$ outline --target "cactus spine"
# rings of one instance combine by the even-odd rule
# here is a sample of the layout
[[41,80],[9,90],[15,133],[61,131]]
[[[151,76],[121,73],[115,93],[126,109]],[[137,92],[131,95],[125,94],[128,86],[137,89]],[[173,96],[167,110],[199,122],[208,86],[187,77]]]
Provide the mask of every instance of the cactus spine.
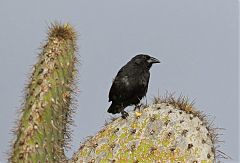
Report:
[[194,110],[192,105],[188,103],[185,98],[180,98],[176,101],[172,96],[164,99],[158,100],[151,106],[142,108],[140,112],[134,112],[132,111],[127,119],[117,118],[105,126],[102,130],[82,144],[82,145],[71,161],[72,163],[93,162],[127,162],[131,163],[144,162],[175,163],[179,162],[183,163],[187,162],[190,163],[211,163],[215,161],[214,132],[210,129],[206,120],[202,114]]
[[26,89],[26,95],[22,110],[21,117],[16,134],[16,138],[9,161],[14,163],[16,162],[20,163],[35,162],[64,162],[66,159],[64,153],[64,148],[66,145],[69,137],[68,126],[71,120],[71,101],[71,96],[73,89],[73,80],[76,73],[75,67],[77,60],[75,55],[76,53],[76,34],[72,27],[68,24],[61,25],[59,24],[55,24],[50,27],[48,35],[48,39],[46,43],[42,48],[38,61],[34,67],[29,83]]

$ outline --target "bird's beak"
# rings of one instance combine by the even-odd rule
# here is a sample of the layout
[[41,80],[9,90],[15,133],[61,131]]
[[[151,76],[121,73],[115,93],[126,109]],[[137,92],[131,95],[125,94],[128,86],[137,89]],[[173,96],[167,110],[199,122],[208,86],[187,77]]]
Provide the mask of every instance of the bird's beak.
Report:
[[153,63],[151,64],[155,63],[159,63],[161,62],[157,59],[153,57],[152,57],[146,61],[149,63]]

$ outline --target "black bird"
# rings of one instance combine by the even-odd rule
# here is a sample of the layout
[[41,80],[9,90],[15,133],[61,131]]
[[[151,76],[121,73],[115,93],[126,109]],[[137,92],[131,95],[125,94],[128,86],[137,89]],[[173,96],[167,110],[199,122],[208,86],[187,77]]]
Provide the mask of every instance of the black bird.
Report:
[[108,110],[108,112],[113,114],[120,113],[121,113],[123,118],[125,119],[128,115],[128,114],[124,109],[128,106],[133,105],[137,106],[142,98],[146,95],[147,92],[150,75],[149,71],[153,63],[159,63],[161,62],[157,59],[148,55],[143,54],[139,54],[134,57],[125,65],[120,69],[116,76],[110,89],[109,96],[109,102],[112,101],[111,105]]

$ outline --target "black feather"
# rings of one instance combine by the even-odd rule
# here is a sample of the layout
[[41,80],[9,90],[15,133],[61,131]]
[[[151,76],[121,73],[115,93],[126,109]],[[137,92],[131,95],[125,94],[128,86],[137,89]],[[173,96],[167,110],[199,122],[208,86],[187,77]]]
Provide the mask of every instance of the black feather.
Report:
[[120,69],[116,76],[110,89],[109,96],[109,102],[112,101],[112,103],[108,110],[108,112],[114,114],[118,113],[123,112],[126,107],[131,105],[135,105],[139,104],[140,100],[146,95],[148,89],[148,85],[150,76],[150,72],[149,71],[153,63],[160,63],[157,59],[149,56],[147,55],[141,54],[134,57],[125,65]]

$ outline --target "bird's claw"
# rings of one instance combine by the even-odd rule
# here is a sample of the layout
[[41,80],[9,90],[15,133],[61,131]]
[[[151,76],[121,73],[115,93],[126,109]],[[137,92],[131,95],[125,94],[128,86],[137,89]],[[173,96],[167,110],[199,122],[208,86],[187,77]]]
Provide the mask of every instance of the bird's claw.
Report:
[[120,116],[124,119],[125,119],[130,115],[125,111],[123,111],[121,112],[122,116]]
[[135,105],[134,111],[136,111],[138,108],[139,112],[143,104],[137,104],[139,105]]

